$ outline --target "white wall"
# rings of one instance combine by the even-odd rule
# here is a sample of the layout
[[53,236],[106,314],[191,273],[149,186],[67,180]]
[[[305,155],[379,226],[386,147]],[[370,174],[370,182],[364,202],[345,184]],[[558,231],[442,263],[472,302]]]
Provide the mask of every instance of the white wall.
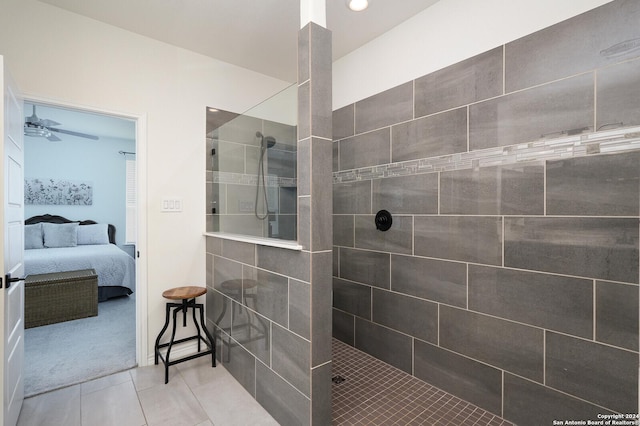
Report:
[[101,137],[100,142],[72,137],[66,137],[62,141],[50,142],[46,138],[25,136],[25,160],[24,164],[25,178],[60,179],[82,182],[91,182],[93,189],[93,201],[91,205],[84,206],[72,205],[41,205],[25,204],[25,218],[48,213],[62,216],[72,220],[94,220],[100,223],[110,223],[116,227],[116,240],[118,245],[123,245],[125,240],[125,206],[126,172],[125,157],[119,151],[135,152],[135,140],[120,139]]
[[610,0],[441,0],[436,4],[353,52],[333,63],[333,110],[339,108],[491,49],[609,2]]
[[[231,111],[242,112],[285,87],[288,83],[218,61],[73,14],[34,0],[2,0],[0,15],[0,51],[19,86],[28,98],[47,99],[52,102],[146,118],[146,136],[137,150],[139,161],[146,156],[147,199],[138,200],[147,207],[147,251],[140,254],[147,259],[148,297],[148,313],[147,350],[152,355],[154,340],[164,321],[164,300],[161,295],[163,289],[183,285],[205,285],[205,133],[205,107],[209,105]],[[164,196],[181,197],[184,205],[182,213],[160,213],[160,203]]]

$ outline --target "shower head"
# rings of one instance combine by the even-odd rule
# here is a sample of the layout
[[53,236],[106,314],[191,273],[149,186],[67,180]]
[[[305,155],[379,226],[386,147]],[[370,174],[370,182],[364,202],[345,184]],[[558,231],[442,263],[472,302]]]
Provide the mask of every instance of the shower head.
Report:
[[276,139],[274,137],[270,136],[266,136],[263,140],[265,143],[266,141],[266,147],[269,148],[273,147],[276,143]]
[[265,148],[265,141],[266,143],[266,148],[270,148],[274,146],[276,143],[276,139],[272,136],[266,136],[266,137],[259,131],[256,132],[256,137],[261,139],[261,147]]

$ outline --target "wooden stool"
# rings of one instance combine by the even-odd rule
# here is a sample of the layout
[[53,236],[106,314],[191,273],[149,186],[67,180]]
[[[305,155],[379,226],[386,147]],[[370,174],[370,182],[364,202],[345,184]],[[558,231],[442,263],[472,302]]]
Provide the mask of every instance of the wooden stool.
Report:
[[[166,320],[164,325],[155,342],[155,364],[157,365],[160,357],[165,367],[165,384],[168,384],[168,374],[169,366],[210,354],[212,355],[212,367],[216,367],[215,340],[207,329],[204,314],[203,304],[195,303],[197,297],[206,294],[207,290],[206,287],[188,286],[169,289],[163,292],[163,297],[172,300],[180,300],[180,303],[166,302]],[[177,315],[180,310],[183,314],[183,327],[187,326],[187,309],[193,308],[193,321],[197,330],[197,334],[192,336],[174,341],[176,331]],[[191,340],[197,340],[197,353],[174,360],[170,360],[170,354],[173,345],[183,343]],[[170,311],[173,307],[173,325],[171,337],[168,343],[160,344],[161,338],[169,326]],[[198,323],[196,316],[196,309],[200,309],[200,326]],[[160,352],[160,348],[168,347],[165,357]],[[201,341],[204,342],[208,349],[201,352]],[[201,335],[201,326],[206,338]]]

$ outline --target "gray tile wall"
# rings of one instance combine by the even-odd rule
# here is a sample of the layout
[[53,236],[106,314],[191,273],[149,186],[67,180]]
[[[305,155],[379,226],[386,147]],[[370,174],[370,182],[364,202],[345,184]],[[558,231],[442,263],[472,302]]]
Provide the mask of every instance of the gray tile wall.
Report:
[[[640,174],[640,2],[617,0],[589,12],[343,108],[334,112],[334,284],[333,336],[520,425],[552,424],[555,419],[597,419],[597,414],[638,412],[638,354]],[[393,227],[387,232],[376,231],[372,217],[382,208],[393,213]]]
[[392,126],[392,161],[396,162],[420,158],[464,152],[467,150],[467,127],[468,107],[464,107],[453,110],[439,113]]
[[[207,319],[217,338],[218,357],[222,363],[243,386],[283,425],[330,425],[331,413],[332,259],[332,180],[331,45],[331,32],[311,22],[299,32],[299,122],[297,141],[297,189],[280,195],[281,206],[289,213],[298,213],[297,231],[293,233],[302,249],[295,250],[222,239],[212,234],[207,235]],[[370,292],[370,288],[349,282],[345,286],[344,308],[360,314],[356,306],[350,307],[351,300],[359,300],[350,295],[348,286]],[[287,170],[296,152],[294,147],[283,148],[278,167]],[[288,134],[288,127],[271,123],[266,133],[276,135]],[[248,135],[243,126],[233,132]]]
[[420,117],[484,100],[503,94],[503,49],[500,47],[468,59],[449,67],[424,76],[415,80],[415,117]]

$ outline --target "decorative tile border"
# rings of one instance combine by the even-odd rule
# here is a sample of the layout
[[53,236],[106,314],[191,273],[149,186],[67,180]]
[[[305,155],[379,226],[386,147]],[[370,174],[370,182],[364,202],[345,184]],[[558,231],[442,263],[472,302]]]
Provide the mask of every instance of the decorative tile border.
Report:
[[[640,150],[640,125],[621,129],[569,136],[561,138],[548,139],[508,146],[406,161],[342,171],[333,173],[333,183],[339,183],[436,172],[477,168],[546,160],[550,160],[624,151]],[[213,183],[223,184],[254,185],[258,183],[258,175],[213,171]],[[297,187],[297,179],[267,176],[265,182],[268,187]]]
[[[213,183],[224,184],[250,185],[254,186],[258,184],[258,175],[212,171]],[[297,178],[285,178],[273,176],[265,176],[265,183],[267,187],[297,187]]]
[[640,126],[636,126],[606,131],[575,135],[559,138],[542,140],[514,145],[506,146],[436,157],[419,159],[343,171],[333,172],[333,183],[339,183],[436,172],[477,168],[546,160],[550,160],[624,151],[640,150]]

